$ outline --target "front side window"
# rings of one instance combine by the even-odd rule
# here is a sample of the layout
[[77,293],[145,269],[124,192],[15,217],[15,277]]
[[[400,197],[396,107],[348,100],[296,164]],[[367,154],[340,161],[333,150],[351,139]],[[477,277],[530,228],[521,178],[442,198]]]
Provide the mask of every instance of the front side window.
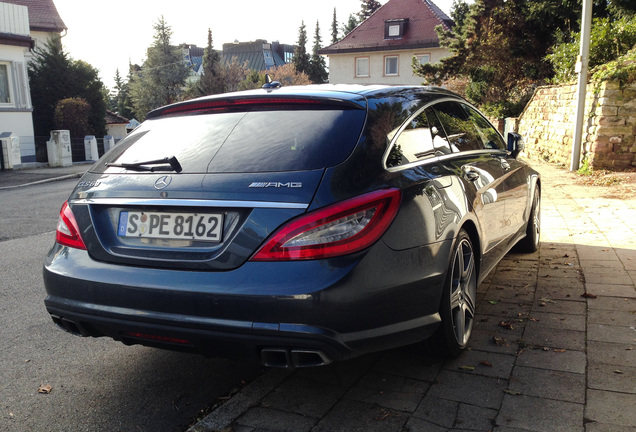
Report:
[[476,111],[467,105],[457,102],[442,102],[435,105],[434,109],[446,133],[450,147],[455,152],[489,149],[505,150],[505,144],[497,131]]
[[12,103],[10,94],[9,79],[9,71],[8,64],[4,63],[0,63],[0,104],[8,104]]
[[400,59],[396,56],[389,56],[385,57],[385,76],[397,76],[398,74],[398,59]]
[[369,58],[367,57],[363,57],[359,58],[356,58],[356,77],[368,77],[370,76],[369,71]]

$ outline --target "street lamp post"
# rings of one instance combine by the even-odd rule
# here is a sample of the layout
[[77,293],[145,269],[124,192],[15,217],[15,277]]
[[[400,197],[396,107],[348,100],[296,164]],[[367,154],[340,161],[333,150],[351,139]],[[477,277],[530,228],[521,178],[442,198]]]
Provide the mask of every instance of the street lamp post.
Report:
[[592,17],[592,0],[583,0],[582,14],[581,33],[580,53],[577,60],[576,69],[578,76],[577,108],[575,120],[575,127],[570,167],[570,171],[575,171],[579,169],[580,161],[582,135],[583,133],[583,123],[585,119],[585,104],[587,85],[589,57],[589,51]]

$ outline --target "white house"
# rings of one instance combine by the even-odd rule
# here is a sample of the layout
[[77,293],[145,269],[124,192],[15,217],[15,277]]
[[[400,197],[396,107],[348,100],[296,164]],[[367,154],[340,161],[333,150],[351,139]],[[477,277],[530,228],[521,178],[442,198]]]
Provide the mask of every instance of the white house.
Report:
[[30,95],[27,70],[27,63],[32,57],[32,50],[37,46],[45,43],[51,35],[63,32],[66,28],[58,13],[52,0],[6,0],[0,4],[0,134],[9,132],[19,137],[20,150],[22,163],[35,162],[35,141],[32,114],[33,108]]
[[390,0],[341,40],[318,52],[329,57],[329,83],[334,84],[387,84],[392,85],[421,84],[422,78],[414,75],[412,69],[412,57],[423,63],[436,62],[451,54],[447,49],[440,47],[435,27],[439,25],[446,29],[452,28],[453,22],[445,13],[430,0]]

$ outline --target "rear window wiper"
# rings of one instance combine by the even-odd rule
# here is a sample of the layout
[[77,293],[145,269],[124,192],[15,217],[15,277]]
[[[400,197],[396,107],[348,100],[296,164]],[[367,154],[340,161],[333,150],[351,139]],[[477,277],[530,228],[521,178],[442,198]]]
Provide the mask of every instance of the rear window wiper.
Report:
[[178,173],[182,172],[182,167],[174,155],[172,157],[155,160],[131,163],[107,163],[106,167],[117,167],[135,171],[146,171],[150,172],[163,171],[174,171]]

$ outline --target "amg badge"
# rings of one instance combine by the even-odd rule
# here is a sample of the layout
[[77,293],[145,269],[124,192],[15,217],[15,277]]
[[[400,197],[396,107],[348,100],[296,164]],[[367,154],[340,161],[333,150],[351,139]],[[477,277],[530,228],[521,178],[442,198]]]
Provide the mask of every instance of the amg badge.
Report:
[[284,183],[280,182],[254,182],[249,185],[250,188],[302,188],[302,182],[288,182]]

